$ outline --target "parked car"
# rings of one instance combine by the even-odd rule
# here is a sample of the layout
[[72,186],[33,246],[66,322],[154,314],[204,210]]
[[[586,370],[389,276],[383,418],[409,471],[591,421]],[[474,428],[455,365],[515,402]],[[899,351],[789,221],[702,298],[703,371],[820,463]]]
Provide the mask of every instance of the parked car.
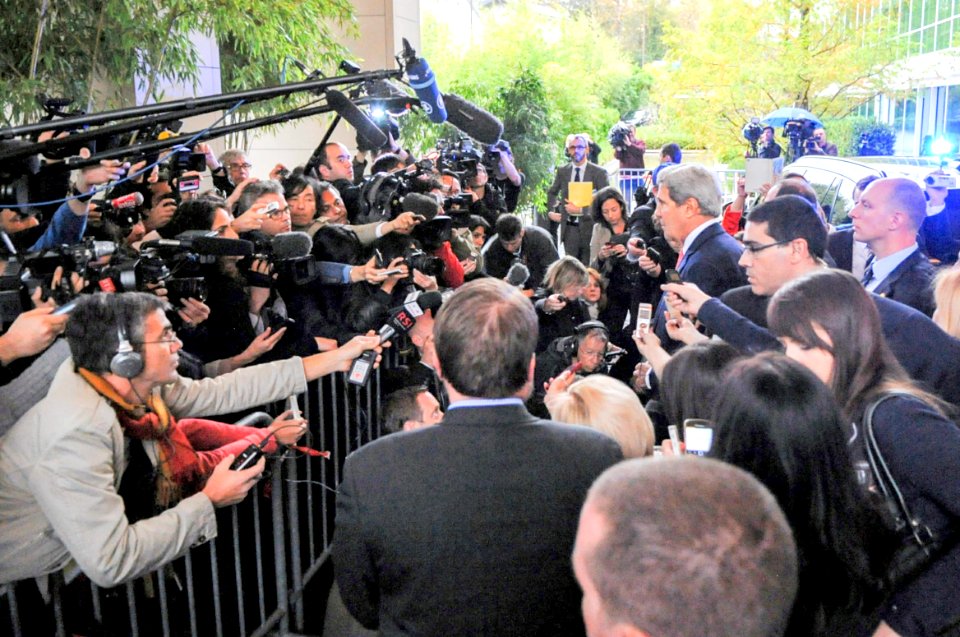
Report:
[[[833,225],[849,223],[849,213],[853,206],[853,193],[856,183],[861,179],[870,175],[881,177],[904,176],[915,180],[922,185],[924,177],[940,167],[940,159],[933,157],[866,157],[846,158],[817,155],[806,155],[784,167],[784,173],[797,173],[803,175],[815,189],[822,207]],[[960,188],[954,188],[948,195],[948,204],[960,205]],[[957,176],[958,161],[949,160],[945,169]]]

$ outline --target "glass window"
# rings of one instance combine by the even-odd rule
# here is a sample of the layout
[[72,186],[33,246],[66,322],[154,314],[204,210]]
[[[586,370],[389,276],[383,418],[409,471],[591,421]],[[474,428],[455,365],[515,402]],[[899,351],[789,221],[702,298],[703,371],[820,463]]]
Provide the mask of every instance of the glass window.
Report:
[[937,19],[942,21],[951,17],[953,10],[952,4],[953,4],[952,0],[939,0],[938,6],[938,10]]
[[942,22],[937,25],[937,33],[935,50],[942,50],[950,47],[950,22]]
[[921,53],[928,53],[934,50],[935,40],[935,28],[932,26],[922,30],[922,40]]
[[810,183],[817,194],[818,200],[826,212],[832,209],[836,192],[835,182],[838,178],[835,174],[818,168],[809,168],[804,171],[804,176]]
[[853,191],[856,185],[852,180],[844,179],[840,181],[837,193],[829,219],[835,225],[839,225],[850,222],[849,213],[854,204],[853,199]]
[[954,85],[947,88],[945,134],[955,145],[960,137],[960,85]]
[[934,24],[937,18],[937,0],[924,0],[923,17],[923,25],[928,26]]
[[919,29],[922,25],[922,0],[912,0],[910,3],[910,29],[912,30]]

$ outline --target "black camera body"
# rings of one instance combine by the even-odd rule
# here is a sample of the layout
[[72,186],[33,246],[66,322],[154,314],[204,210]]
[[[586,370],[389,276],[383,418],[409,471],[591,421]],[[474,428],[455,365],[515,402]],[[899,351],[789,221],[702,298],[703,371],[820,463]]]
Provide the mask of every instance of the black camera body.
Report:
[[443,274],[444,266],[442,259],[428,254],[421,250],[414,248],[407,248],[403,254],[404,263],[408,266],[412,277],[413,270],[417,270],[426,275],[439,277]]

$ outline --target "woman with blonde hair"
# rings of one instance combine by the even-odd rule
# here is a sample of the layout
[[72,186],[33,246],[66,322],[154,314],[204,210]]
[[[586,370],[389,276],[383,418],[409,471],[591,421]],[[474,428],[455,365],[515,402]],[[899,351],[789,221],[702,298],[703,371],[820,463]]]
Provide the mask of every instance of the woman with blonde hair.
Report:
[[537,291],[537,299],[535,303],[539,324],[539,337],[536,351],[541,352],[546,350],[550,343],[558,338],[574,335],[576,326],[590,319],[587,304],[582,298],[583,291],[590,279],[586,267],[578,260],[569,256],[565,256],[552,263],[544,276],[543,289]]
[[623,382],[602,374],[596,374],[577,380],[575,375],[568,371],[555,378],[547,391],[545,403],[552,419],[563,423],[584,425],[602,432],[618,442],[626,459],[653,455],[654,433],[652,424],[636,394]]
[[960,266],[956,265],[940,272],[935,279],[934,297],[936,308],[932,317],[935,323],[948,334],[956,338],[960,338]]

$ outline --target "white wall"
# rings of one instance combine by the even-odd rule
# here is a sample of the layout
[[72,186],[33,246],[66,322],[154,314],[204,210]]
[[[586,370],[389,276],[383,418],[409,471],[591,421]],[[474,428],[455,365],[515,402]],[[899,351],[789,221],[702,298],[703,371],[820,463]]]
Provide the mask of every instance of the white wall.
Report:
[[[342,37],[342,42],[350,51],[351,59],[365,71],[397,68],[394,57],[402,48],[402,38],[406,37],[416,49],[420,47],[420,0],[354,0],[353,4],[359,27],[359,38]],[[282,163],[291,168],[306,162],[324,135],[333,116],[319,116],[288,123],[267,134],[250,131],[248,155],[254,166],[253,175],[265,178],[275,164]],[[207,96],[221,93],[220,62],[219,51],[212,37],[197,34],[196,39],[202,62],[200,81],[198,87],[167,85],[161,87],[164,101],[194,96]],[[223,113],[218,112],[185,120],[182,131],[197,131],[215,122]],[[351,149],[355,149],[355,131],[345,122],[341,122],[330,139],[344,143]],[[227,149],[222,138],[209,142],[218,154]],[[137,94],[137,104],[143,104],[143,95]]]

